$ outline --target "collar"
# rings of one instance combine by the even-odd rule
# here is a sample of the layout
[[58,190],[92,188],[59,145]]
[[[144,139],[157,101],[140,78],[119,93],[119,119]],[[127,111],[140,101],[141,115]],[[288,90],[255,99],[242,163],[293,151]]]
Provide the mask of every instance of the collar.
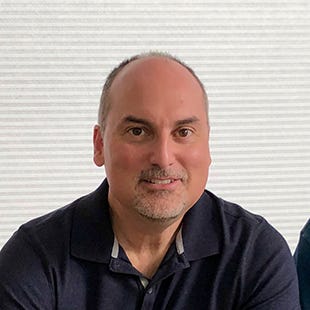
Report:
[[109,263],[111,256],[111,251],[114,240],[114,235],[110,219],[108,199],[108,184],[106,178],[99,187],[93,192],[88,195],[81,198],[73,203],[76,204],[74,211],[72,220],[71,243],[71,254],[75,257],[95,262],[104,263]]
[[[110,219],[108,199],[108,183],[106,178],[101,185],[93,192],[88,195],[81,198],[74,202],[75,206],[72,220],[71,243],[71,254],[78,258],[101,263],[109,263],[114,243],[114,235]],[[178,234],[177,247],[182,247],[183,240],[184,253],[185,257],[190,261],[213,255],[219,253],[220,249],[221,239],[220,218],[215,196],[207,191],[205,191],[195,205],[187,212],[183,219],[182,234]]]
[[182,234],[184,246],[184,250],[186,257],[189,261],[201,259],[201,258],[217,254],[220,252],[222,241],[222,227],[220,218],[221,218],[218,204],[222,201],[208,191],[206,189],[200,198],[190,210],[185,215],[183,221],[183,229]]

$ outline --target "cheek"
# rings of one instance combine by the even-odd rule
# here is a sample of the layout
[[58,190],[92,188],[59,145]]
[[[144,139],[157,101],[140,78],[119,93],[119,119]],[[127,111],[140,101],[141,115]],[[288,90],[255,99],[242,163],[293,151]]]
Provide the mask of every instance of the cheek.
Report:
[[185,167],[187,171],[189,179],[189,184],[188,182],[189,190],[196,200],[200,196],[206,185],[208,179],[210,163],[211,163],[209,149],[205,147],[199,148],[194,148],[190,151],[186,152],[186,162],[187,166]]
[[107,174],[109,170],[110,173],[117,174],[115,173],[122,174],[121,178],[125,176],[130,174],[130,170],[131,171],[141,170],[142,159],[141,152],[140,152],[131,146],[121,143],[112,143],[108,149],[105,155],[105,163]]
[[187,164],[189,168],[193,169],[197,174],[197,169],[198,171],[198,175],[207,173],[211,162],[209,148],[204,146],[197,148],[191,148],[189,147],[187,152],[184,152],[184,157],[183,157]]

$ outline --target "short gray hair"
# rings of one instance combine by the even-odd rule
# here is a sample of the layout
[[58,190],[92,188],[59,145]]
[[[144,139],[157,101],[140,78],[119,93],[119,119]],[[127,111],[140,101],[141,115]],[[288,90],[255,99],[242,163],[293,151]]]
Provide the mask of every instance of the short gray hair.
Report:
[[98,123],[103,131],[104,127],[105,121],[106,120],[110,107],[109,93],[113,82],[116,77],[121,70],[130,63],[136,60],[149,57],[162,57],[177,62],[189,71],[197,81],[202,89],[204,98],[207,117],[208,121],[208,99],[206,91],[204,85],[195,73],[193,69],[192,69],[178,58],[168,53],[162,52],[156,52],[150,51],[152,52],[138,54],[124,60],[110,72],[104,84],[101,96],[100,101],[98,116]]

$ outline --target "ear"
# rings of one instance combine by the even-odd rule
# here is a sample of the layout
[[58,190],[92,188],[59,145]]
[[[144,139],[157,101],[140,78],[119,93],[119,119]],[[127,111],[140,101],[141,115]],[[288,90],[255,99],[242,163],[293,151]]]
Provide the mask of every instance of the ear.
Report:
[[95,125],[93,132],[93,142],[94,152],[93,159],[95,164],[99,167],[103,166],[104,164],[103,144],[103,139],[101,129],[99,125]]

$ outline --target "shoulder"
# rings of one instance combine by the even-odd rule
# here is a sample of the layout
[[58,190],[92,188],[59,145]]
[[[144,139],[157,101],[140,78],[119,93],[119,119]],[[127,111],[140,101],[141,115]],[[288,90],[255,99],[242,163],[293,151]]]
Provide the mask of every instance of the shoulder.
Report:
[[64,245],[70,241],[72,227],[75,220],[88,217],[96,218],[98,215],[98,209],[105,204],[106,194],[106,184],[104,181],[96,190],[79,198],[67,205],[54,211],[29,221],[21,226],[15,235],[21,234],[25,238],[31,239],[34,244],[38,243],[43,245],[44,244],[50,246],[54,244],[57,248],[61,248],[60,244]]
[[[30,267],[35,261],[46,266],[54,264],[58,257],[63,255],[64,252],[69,248],[70,238],[70,232],[72,224],[72,218],[75,207],[79,204],[79,199],[63,207],[49,213],[31,220],[21,226],[13,235],[4,246],[1,251],[0,260],[10,261],[10,256],[17,264],[16,256],[25,256],[24,263],[29,262]],[[32,260],[28,259],[30,256]]]
[[[7,308],[13,304],[25,309],[29,309],[35,307],[37,309],[54,309],[55,299],[55,293],[64,277],[67,270],[70,269],[72,233],[75,220],[82,218],[95,218],[102,206],[102,201],[104,194],[103,190],[98,189],[88,195],[80,198],[66,206],[45,215],[32,220],[22,225],[14,234],[4,246],[0,253],[0,295],[5,297],[0,303],[0,307],[7,304]],[[86,231],[79,227],[82,234]]]
[[300,237],[306,241],[310,244],[310,219],[309,219],[301,231]]
[[63,245],[68,245],[68,239],[66,231],[68,231],[73,204],[58,210],[30,221],[19,228],[4,246],[0,253],[0,294],[3,298],[1,305],[13,309],[13,304],[25,309],[31,309],[34,304],[37,309],[51,309],[55,301],[53,293],[54,274],[53,270],[57,264],[57,258],[64,255]]
[[[264,309],[284,309],[287,305],[287,309],[293,309],[298,303],[298,295],[296,271],[291,253],[286,241],[280,233],[262,216],[249,212],[242,207],[234,203],[229,202],[216,196],[210,192],[206,192],[212,201],[212,205],[217,215],[218,224],[221,229],[222,235],[222,245],[220,254],[223,264],[233,266],[239,270],[239,273],[235,276],[240,279],[241,286],[244,285],[242,291],[243,296],[246,301],[247,308],[251,308],[255,305],[265,305]],[[228,273],[231,274],[231,267]]]
[[299,241],[294,254],[295,260],[299,269],[302,265],[303,270],[307,270],[308,274],[310,271],[310,264],[308,263],[310,259],[310,218],[301,231]]
[[212,207],[217,215],[219,223],[225,236],[232,238],[240,238],[244,240],[246,238],[256,237],[259,235],[271,235],[275,236],[278,241],[284,242],[284,240],[278,231],[262,216],[251,212],[245,209],[241,206],[237,204],[223,199],[208,191],[205,191],[205,194],[211,199],[212,203]]
[[49,247],[54,243],[65,242],[68,237],[68,232],[70,231],[72,223],[72,217],[74,213],[74,210],[79,203],[80,199],[79,199],[63,207],[44,215],[37,218],[33,219],[26,223],[22,225],[19,229],[15,234],[16,237],[21,236],[21,238],[25,239],[34,244]]
[[207,253],[221,253],[227,257],[231,255],[235,257],[239,257],[242,261],[261,258],[262,260],[267,259],[276,252],[283,254],[285,259],[289,258],[290,254],[287,243],[278,231],[261,216],[252,213],[237,204],[228,201],[221,198],[206,190],[196,204],[188,212],[183,223],[185,245],[189,249],[191,253],[199,253],[199,255],[191,254],[191,257],[201,257]]
[[265,222],[264,218],[261,216],[257,214],[255,214],[245,209],[239,205],[235,203],[225,200],[208,191],[206,193],[211,197],[213,201],[223,214],[224,217],[230,222],[241,222],[246,224],[255,226]]
[[[249,212],[237,204],[229,202],[209,192],[205,192],[209,200],[209,206],[213,211],[213,218],[212,222],[217,231],[217,235],[220,241],[220,249],[224,255],[238,257],[242,263],[244,268],[251,266],[253,273],[255,269],[253,265],[258,267],[268,263],[270,267],[272,266],[276,267],[286,263],[292,266],[292,256],[287,243],[283,236],[262,216]],[[257,269],[257,275],[261,272]]]
[[1,252],[2,256],[7,251],[13,252],[16,251],[20,253],[23,250],[28,251],[32,251],[40,257],[48,258],[50,264],[54,260],[52,259],[57,257],[62,256],[64,252],[69,252],[71,233],[75,215],[78,213],[78,216],[85,216],[85,214],[91,214],[93,209],[97,208],[99,199],[101,196],[102,191],[100,188],[87,195],[81,197],[67,205],[44,215],[31,220],[24,224],[18,229],[4,246]]
[[301,304],[307,310],[310,306],[310,298],[309,294],[310,288],[310,263],[309,265],[310,257],[310,219],[303,228],[300,234],[300,238],[294,256],[298,274],[299,287]]

